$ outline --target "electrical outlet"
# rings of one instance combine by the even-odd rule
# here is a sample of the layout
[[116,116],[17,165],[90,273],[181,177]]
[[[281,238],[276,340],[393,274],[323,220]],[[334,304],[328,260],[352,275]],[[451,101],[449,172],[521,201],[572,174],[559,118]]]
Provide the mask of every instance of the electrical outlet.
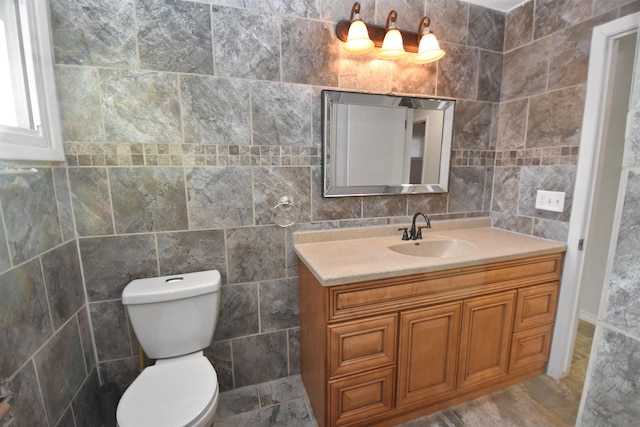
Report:
[[563,212],[564,206],[565,196],[565,192],[548,191],[538,190],[535,205],[536,210],[537,209],[558,212]]

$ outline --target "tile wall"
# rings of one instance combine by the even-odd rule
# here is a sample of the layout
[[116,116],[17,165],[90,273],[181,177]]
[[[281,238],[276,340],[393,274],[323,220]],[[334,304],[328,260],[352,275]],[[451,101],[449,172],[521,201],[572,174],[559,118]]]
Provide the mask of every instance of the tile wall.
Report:
[[[461,37],[448,43],[445,30],[441,30],[449,56],[439,64],[417,66],[408,61],[394,63],[341,55],[334,33],[335,21],[348,16],[351,6],[343,2],[300,1],[247,3],[141,0],[134,2],[52,0],[53,39],[67,153],[69,184],[100,373],[125,385],[136,376],[138,348],[120,300],[121,289],[133,278],[217,268],[223,275],[221,316],[209,353],[216,366],[222,390],[262,382],[298,373],[297,265],[291,246],[291,233],[294,229],[379,224],[402,220],[418,209],[445,216],[487,215],[490,203],[494,139],[492,123],[496,118],[505,15],[455,1],[440,5],[484,28],[465,28]],[[360,89],[459,98],[460,124],[456,130],[456,151],[461,164],[453,169],[450,195],[382,197],[323,200],[320,193],[320,93],[323,88]],[[363,3],[364,19],[381,21],[394,3],[405,27],[416,25],[426,9],[424,1],[396,2]],[[300,211],[297,226],[287,230],[273,225],[271,210],[282,194],[291,195]]]
[[[0,292],[0,376],[14,395],[14,415],[23,425],[94,425],[97,413],[93,396],[99,377],[126,386],[137,374],[138,347],[119,297],[123,287],[133,278],[217,268],[223,273],[222,308],[215,338],[207,353],[215,363],[222,391],[298,373],[297,266],[291,243],[292,230],[406,222],[411,214],[421,209],[437,219],[491,214],[497,226],[564,240],[569,217],[539,216],[530,209],[531,191],[541,182],[560,183],[561,188],[572,189],[585,79],[578,65],[586,64],[590,26],[639,9],[637,4],[540,0],[504,14],[455,0],[361,1],[364,20],[383,24],[390,9],[398,10],[399,26],[412,31],[426,11],[447,55],[436,64],[415,66],[408,60],[393,62],[343,55],[334,34],[335,21],[348,18],[351,4],[336,0],[239,1],[119,0],[50,0],[58,93],[61,107],[67,160],[64,164],[36,164],[38,175],[0,178]],[[458,100],[450,193],[441,195],[322,199],[320,184],[320,91],[324,88],[441,96]],[[301,213],[296,225],[286,230],[273,225],[269,213],[281,195],[291,194]],[[540,54],[566,47],[575,57],[560,54],[552,64]],[[559,104],[565,106],[560,121],[546,113]]]
[[[492,207],[491,212],[494,226],[559,241],[567,241],[586,92],[586,84],[592,27],[640,10],[640,4],[636,1],[595,2],[580,0],[537,0],[524,3],[506,14],[505,45]],[[546,212],[535,209],[535,196],[538,189],[566,192],[565,208],[563,213]]]
[[0,229],[0,354],[0,380],[11,395],[13,425],[36,426],[73,425],[73,421],[82,426],[99,425],[98,404],[95,395],[99,380],[91,327],[82,275],[81,262],[74,230],[66,167],[39,167],[36,175],[14,176],[0,176],[0,205],[3,225]]
[[[491,191],[493,154],[504,27],[504,15],[456,1],[438,4],[453,21],[475,23],[448,38],[443,19],[441,33],[448,56],[438,64],[417,67],[408,61],[396,63],[342,56],[333,31],[335,21],[347,17],[351,7],[343,2],[278,2],[250,5],[146,0],[115,8],[112,1],[71,2],[52,1],[53,37],[67,151],[69,182],[100,371],[124,385],[136,375],[138,349],[119,298],[123,287],[132,278],[216,268],[223,274],[222,307],[214,342],[208,352],[215,363],[223,390],[298,373],[296,259],[291,248],[292,229],[380,224],[404,220],[417,209],[441,216],[483,215],[488,213]],[[456,161],[449,195],[376,197],[323,200],[320,193],[320,92],[325,87],[459,98],[459,125],[456,130]],[[415,25],[426,9],[423,0],[397,4],[380,1],[363,4],[364,18],[378,23],[394,4],[405,28]],[[292,195],[300,213],[297,226],[286,230],[273,225],[270,211],[282,194]]]
[[[293,230],[407,222],[411,214],[422,209],[437,218],[488,215],[491,197],[504,31],[504,14],[456,1],[362,1],[363,17],[369,22],[383,23],[389,10],[398,9],[400,27],[413,31],[427,9],[442,14],[438,30],[448,55],[437,64],[417,66],[406,60],[395,63],[342,55],[334,31],[335,21],[348,18],[351,5],[340,1],[208,2],[163,0],[50,0],[56,77],[67,157],[65,164],[35,164],[40,172],[36,176],[3,177],[0,186],[0,289],[12,297],[0,300],[1,361],[0,375],[14,396],[14,417],[24,425],[95,425],[95,400],[90,400],[100,378],[126,386],[138,373],[138,347],[119,297],[130,279],[216,268],[223,274],[222,305],[216,336],[207,353],[215,363],[222,391],[298,373],[297,260],[290,246]],[[320,92],[324,87],[456,98],[462,120],[458,121],[450,194],[439,195],[322,199],[320,184]],[[301,213],[295,226],[285,230],[272,224],[271,209],[284,193],[292,196]],[[26,166],[14,161],[8,166]]]

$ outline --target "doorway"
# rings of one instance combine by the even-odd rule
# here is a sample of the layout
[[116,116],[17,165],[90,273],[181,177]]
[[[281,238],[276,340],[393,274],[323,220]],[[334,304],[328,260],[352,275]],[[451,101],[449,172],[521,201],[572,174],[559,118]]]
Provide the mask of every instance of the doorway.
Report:
[[569,373],[579,316],[592,323],[597,323],[601,305],[600,300],[604,284],[608,282],[610,261],[609,250],[624,150],[626,123],[635,57],[640,12],[594,28],[591,47],[587,92],[577,173],[564,268],[555,333],[547,373],[554,378],[561,378]]
[[593,324],[597,322],[603,286],[608,277],[606,269],[610,246],[614,220],[624,152],[626,122],[632,82],[637,38],[637,33],[631,33],[616,39],[613,48],[614,57],[612,63],[613,70],[609,84],[610,94],[606,103],[603,138],[601,142],[601,160],[597,176],[592,217],[585,238],[585,256],[579,302],[579,317]]

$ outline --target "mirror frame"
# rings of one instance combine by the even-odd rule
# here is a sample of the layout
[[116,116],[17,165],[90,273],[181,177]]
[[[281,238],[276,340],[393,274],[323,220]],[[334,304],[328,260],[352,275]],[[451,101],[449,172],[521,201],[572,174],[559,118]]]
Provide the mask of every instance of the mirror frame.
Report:
[[[454,114],[456,101],[452,99],[395,95],[374,93],[328,90],[322,90],[321,98],[322,120],[322,165],[323,197],[336,197],[380,195],[415,194],[428,193],[446,193],[448,190],[452,151]],[[335,99],[343,94],[355,94],[366,97],[376,97],[405,98],[418,103],[423,100],[439,102],[437,110],[444,111],[443,135],[441,145],[440,169],[438,182],[421,184],[378,185],[362,186],[336,186],[331,184],[330,180],[332,164],[331,159],[331,122],[332,110]]]

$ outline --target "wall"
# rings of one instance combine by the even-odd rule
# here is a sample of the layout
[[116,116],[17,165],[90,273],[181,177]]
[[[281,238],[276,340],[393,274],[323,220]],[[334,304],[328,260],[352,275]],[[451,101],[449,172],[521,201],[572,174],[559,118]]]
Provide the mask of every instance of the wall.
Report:
[[[96,425],[83,419],[97,416],[90,397],[97,383],[96,368],[104,379],[126,385],[137,375],[137,345],[119,298],[122,289],[131,278],[215,268],[223,273],[222,310],[214,342],[206,353],[213,359],[223,390],[298,373],[296,260],[290,245],[292,230],[406,222],[418,209],[429,213],[434,219],[491,214],[497,226],[563,240],[569,217],[541,216],[527,207],[533,187],[560,179],[568,189],[575,169],[580,112],[588,51],[586,34],[593,24],[631,11],[622,0],[593,8],[591,2],[538,1],[535,23],[548,22],[534,34],[532,4],[506,15],[456,0],[361,1],[364,20],[383,24],[390,9],[398,10],[400,27],[413,31],[426,10],[447,55],[436,64],[416,66],[406,59],[395,63],[341,54],[333,29],[336,21],[348,17],[351,5],[340,1],[198,2],[159,0],[50,0],[58,91],[62,112],[67,162],[63,165],[41,165],[37,177],[1,178],[0,205],[3,225],[0,238],[0,291],[12,298],[0,300],[1,355],[0,375],[14,394],[15,414],[24,425],[67,425],[74,416],[77,425]],[[320,192],[320,90],[324,88],[443,96],[458,99],[450,194],[323,199]],[[286,230],[273,225],[269,213],[281,194],[291,194],[301,211],[297,225]],[[56,315],[56,290],[68,307]],[[70,279],[53,279],[63,264]],[[556,52],[552,62],[541,56],[548,51]],[[553,8],[581,11],[577,18],[566,11]],[[550,117],[537,119],[547,110],[555,111]],[[95,340],[95,354],[91,354],[91,331]],[[569,15],[568,23],[556,18]],[[86,361],[76,364],[81,353]]]
[[[507,13],[503,72],[492,211],[493,226],[560,241],[566,241],[568,231],[584,107],[587,72],[591,38],[590,32],[593,27],[638,10],[638,2],[623,1],[609,2],[587,2],[580,0],[556,1],[539,0],[527,2]],[[566,192],[565,208],[562,213],[535,210],[535,196],[538,189]]]
[[99,384],[96,361],[77,245],[71,212],[71,204],[66,167],[38,167],[38,174],[31,176],[0,176],[0,296],[0,379],[13,396],[11,414],[17,422],[12,425],[36,426],[73,425],[74,419],[78,426],[100,425],[95,393]]
[[[0,339],[3,343],[0,375],[14,395],[14,416],[24,425],[96,424],[84,415],[96,417],[95,401],[88,402],[100,378],[126,386],[138,373],[138,347],[119,297],[130,279],[214,268],[221,270],[223,281],[220,321],[208,355],[214,360],[222,391],[298,373],[297,261],[290,245],[293,230],[374,225],[407,221],[419,209],[437,218],[488,215],[491,192],[504,32],[504,14],[456,1],[362,2],[364,20],[383,24],[392,7],[398,10],[400,27],[414,31],[425,11],[440,17],[434,26],[448,55],[436,64],[414,65],[407,59],[395,63],[341,54],[334,32],[335,22],[349,17],[351,5],[340,1],[228,2],[201,2],[158,0],[50,0],[58,95],[61,108],[67,162],[54,165],[37,164],[40,173],[32,177],[3,177],[1,186],[0,288],[12,298],[1,300]],[[450,194],[322,199],[320,184],[320,91],[325,88],[442,96],[459,100]],[[301,211],[297,225],[285,230],[272,224],[270,211],[282,194],[290,194]],[[16,161],[2,165],[25,166]]]
[[[460,154],[473,147],[483,159],[491,153],[490,129],[499,86],[479,78],[501,60],[502,14],[455,3],[466,22],[468,13],[477,14],[476,26],[487,21],[496,27],[484,35],[498,40],[474,39],[465,29],[463,38],[444,47],[450,51],[447,61],[425,67],[342,56],[334,34],[334,20],[348,16],[351,7],[343,2],[271,2],[244,8],[180,1],[149,0],[126,2],[112,0],[75,2],[52,0],[53,39],[67,153],[69,181],[100,373],[126,385],[137,373],[138,348],[119,296],[130,279],[214,268],[221,270],[223,281],[221,313],[213,344],[207,352],[215,363],[222,391],[298,373],[297,265],[290,243],[294,229],[379,224],[402,220],[419,209],[436,214],[474,215],[487,214],[492,170],[483,163],[468,165],[462,161],[452,172],[452,191],[449,195],[358,198],[323,200],[320,193],[320,90],[326,87],[449,96],[461,99],[456,144]],[[292,196],[300,211],[297,228],[283,229],[272,224],[271,209],[284,193]],[[425,7],[421,0],[399,7],[400,25],[417,25]],[[363,4],[366,19],[373,19],[373,5]],[[377,19],[391,6],[379,1]],[[494,52],[478,47],[491,41]]]

